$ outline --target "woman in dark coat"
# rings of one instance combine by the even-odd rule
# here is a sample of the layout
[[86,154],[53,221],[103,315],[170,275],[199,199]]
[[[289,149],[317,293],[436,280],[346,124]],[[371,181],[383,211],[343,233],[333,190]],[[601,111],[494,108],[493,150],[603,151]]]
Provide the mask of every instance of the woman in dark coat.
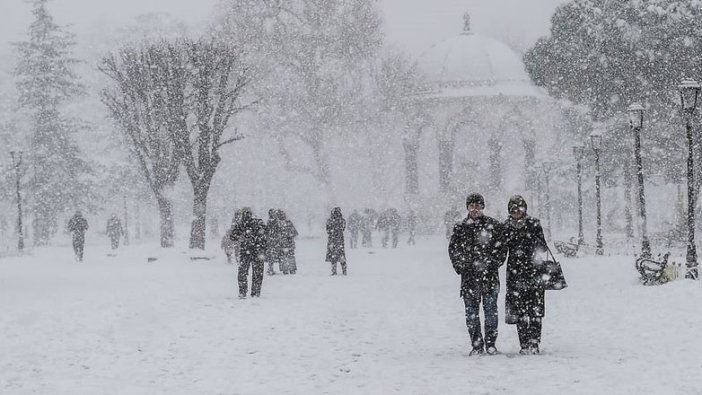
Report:
[[326,231],[328,235],[328,240],[326,257],[326,261],[331,263],[332,275],[336,275],[337,273],[336,269],[337,263],[341,263],[342,273],[343,275],[347,275],[347,270],[344,243],[344,233],[346,222],[342,215],[340,207],[335,207],[332,211],[330,216],[326,223]]
[[505,319],[507,324],[516,324],[521,348],[520,354],[538,354],[545,306],[544,291],[536,282],[536,273],[535,262],[538,255],[543,255],[547,249],[543,229],[538,219],[527,215],[527,203],[521,196],[517,195],[511,197],[508,203],[509,218],[505,221],[504,232],[504,244],[508,252],[506,276],[506,302]]

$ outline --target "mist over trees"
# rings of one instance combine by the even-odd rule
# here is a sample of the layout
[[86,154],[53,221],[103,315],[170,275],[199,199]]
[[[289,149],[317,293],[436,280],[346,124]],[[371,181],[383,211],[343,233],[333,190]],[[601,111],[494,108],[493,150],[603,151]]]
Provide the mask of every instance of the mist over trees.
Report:
[[[221,0],[208,24],[197,32],[166,13],[145,14],[124,25],[103,29],[99,26],[82,43],[51,19],[51,1],[33,0],[33,18],[25,41],[16,44],[14,71],[1,85],[0,120],[3,142],[16,144],[26,153],[21,186],[34,244],[47,244],[64,226],[63,219],[78,208],[96,215],[133,213],[133,234],[141,234],[142,225],[159,233],[162,247],[173,246],[180,227],[190,229],[190,248],[205,249],[208,232],[227,225],[235,208],[251,204],[259,212],[282,206],[314,229],[332,206],[409,209],[409,194],[420,218],[442,208],[454,195],[431,206],[436,197],[419,179],[435,182],[440,148],[424,123],[426,108],[416,99],[426,85],[414,58],[386,43],[379,6],[374,0]],[[540,129],[553,128],[557,137],[540,148],[535,135],[523,141],[530,160],[547,163],[548,170],[527,169],[523,186],[551,208],[558,223],[573,200],[571,144],[584,143],[594,127],[606,130],[602,161],[604,186],[619,198],[610,205],[613,225],[623,221],[628,235],[636,228],[632,179],[632,141],[624,110],[635,100],[646,106],[646,126],[643,132],[644,169],[647,181],[662,186],[684,183],[685,148],[677,100],[677,85],[682,77],[702,75],[702,15],[695,1],[638,1],[573,0],[558,8],[551,19],[551,34],[538,40],[523,56],[529,77],[556,99],[563,113],[544,115],[532,124],[507,111],[499,122],[480,127],[498,129],[507,126],[534,134]],[[468,186],[500,184],[471,180],[473,169],[502,168],[509,154],[499,154],[479,164],[467,148],[465,157],[455,159],[456,197]],[[13,173],[6,172],[2,195],[10,203],[14,195],[9,186]],[[585,176],[592,177],[592,153],[586,149]],[[550,173],[550,199],[542,178]],[[702,189],[702,176],[694,181]]]

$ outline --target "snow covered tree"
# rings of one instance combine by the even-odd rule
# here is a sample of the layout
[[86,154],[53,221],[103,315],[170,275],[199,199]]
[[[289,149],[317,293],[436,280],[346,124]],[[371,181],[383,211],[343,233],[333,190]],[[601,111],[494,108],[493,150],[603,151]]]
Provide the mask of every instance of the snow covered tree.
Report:
[[546,87],[552,95],[565,98],[577,104],[585,104],[591,107],[596,120],[604,119],[626,109],[632,100],[649,102],[656,110],[673,107],[676,99],[674,92],[682,77],[700,75],[702,67],[698,60],[702,54],[702,11],[697,0],[671,1],[665,0],[644,0],[625,2],[602,0],[574,0],[559,7],[552,17],[551,35],[540,39],[525,55],[525,63],[532,78],[538,85]]
[[60,213],[77,208],[93,209],[95,198],[92,179],[93,170],[72,138],[72,134],[87,127],[81,121],[63,114],[64,107],[83,94],[84,90],[72,68],[78,61],[71,56],[74,43],[72,34],[55,24],[46,7],[47,0],[33,0],[34,19],[28,30],[28,40],[15,44],[18,54],[18,60],[14,73],[19,96],[19,106],[28,117],[30,150],[28,157],[32,171],[28,194],[32,197],[30,210],[33,214],[34,244],[45,245],[58,228],[57,220]]
[[223,136],[231,117],[244,107],[238,104],[244,88],[251,80],[249,69],[242,64],[240,49],[218,41],[199,41],[183,40],[172,43],[163,41],[140,48],[127,47],[120,52],[120,61],[111,56],[104,59],[101,69],[117,83],[118,88],[105,90],[103,98],[126,135],[159,204],[162,214],[162,246],[169,246],[167,227],[173,228],[169,202],[163,192],[166,187],[173,185],[178,175],[178,168],[182,163],[190,180],[194,196],[190,248],[205,249],[207,201],[212,179],[221,160],[220,148],[242,137],[237,135]]
[[183,89],[186,83],[186,70],[174,67],[179,61],[172,62],[168,59],[180,55],[169,52],[167,45],[152,45],[144,47],[127,47],[122,49],[117,56],[111,55],[103,59],[100,69],[115,82],[116,86],[103,90],[102,98],[121,131],[124,135],[157,202],[160,216],[160,242],[162,247],[173,247],[174,228],[172,206],[169,191],[177,179],[181,163],[172,129],[169,124],[173,122],[172,114],[181,114],[184,100]]

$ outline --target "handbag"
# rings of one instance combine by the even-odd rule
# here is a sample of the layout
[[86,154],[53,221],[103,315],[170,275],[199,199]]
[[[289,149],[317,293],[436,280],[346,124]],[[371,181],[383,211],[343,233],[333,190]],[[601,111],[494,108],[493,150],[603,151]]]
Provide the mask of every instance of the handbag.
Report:
[[566,281],[560,264],[556,259],[548,247],[546,248],[551,259],[549,259],[548,254],[546,260],[539,262],[535,262],[536,274],[535,280],[538,286],[545,290],[560,290],[566,288],[568,285]]

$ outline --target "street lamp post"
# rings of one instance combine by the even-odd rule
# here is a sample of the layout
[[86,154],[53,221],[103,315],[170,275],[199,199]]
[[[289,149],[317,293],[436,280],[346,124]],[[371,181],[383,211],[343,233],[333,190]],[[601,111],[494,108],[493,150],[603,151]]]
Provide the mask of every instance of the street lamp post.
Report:
[[679,87],[681,102],[681,106],[686,125],[686,131],[688,146],[687,177],[688,191],[688,239],[686,260],[687,272],[685,278],[698,279],[698,267],[695,240],[695,213],[694,209],[695,205],[694,178],[693,150],[694,144],[692,128],[692,121],[695,112],[700,91],[700,84],[691,79],[684,79],[681,83]]
[[577,182],[578,204],[578,249],[584,244],[583,219],[583,212],[582,205],[583,207],[582,194],[582,166],[581,161],[584,155],[584,146],[573,146],[573,152],[576,159]]
[[552,163],[547,161],[542,163],[542,168],[544,176],[544,205],[546,225],[547,225],[546,232],[546,236],[548,240],[551,240],[552,234],[551,230],[552,226],[551,221],[551,207],[550,184],[550,179]]
[[604,253],[602,237],[601,214],[601,196],[600,173],[600,158],[599,153],[602,141],[602,134],[598,131],[594,131],[590,136],[593,150],[595,154],[595,161],[596,167],[595,172],[596,194],[597,222],[596,245],[596,255],[603,255]]
[[638,103],[632,103],[628,109],[630,126],[632,130],[634,139],[634,151],[637,169],[637,176],[639,192],[639,205],[641,220],[641,257],[651,258],[651,250],[649,240],[647,234],[647,219],[646,212],[645,193],[641,149],[641,132],[643,124],[643,117],[644,107]]
[[18,236],[18,251],[23,253],[24,245],[22,214],[21,198],[20,189],[20,169],[22,161],[22,151],[14,152],[16,151],[10,151],[11,156],[13,164],[16,174],[16,193],[18,212],[17,226]]

